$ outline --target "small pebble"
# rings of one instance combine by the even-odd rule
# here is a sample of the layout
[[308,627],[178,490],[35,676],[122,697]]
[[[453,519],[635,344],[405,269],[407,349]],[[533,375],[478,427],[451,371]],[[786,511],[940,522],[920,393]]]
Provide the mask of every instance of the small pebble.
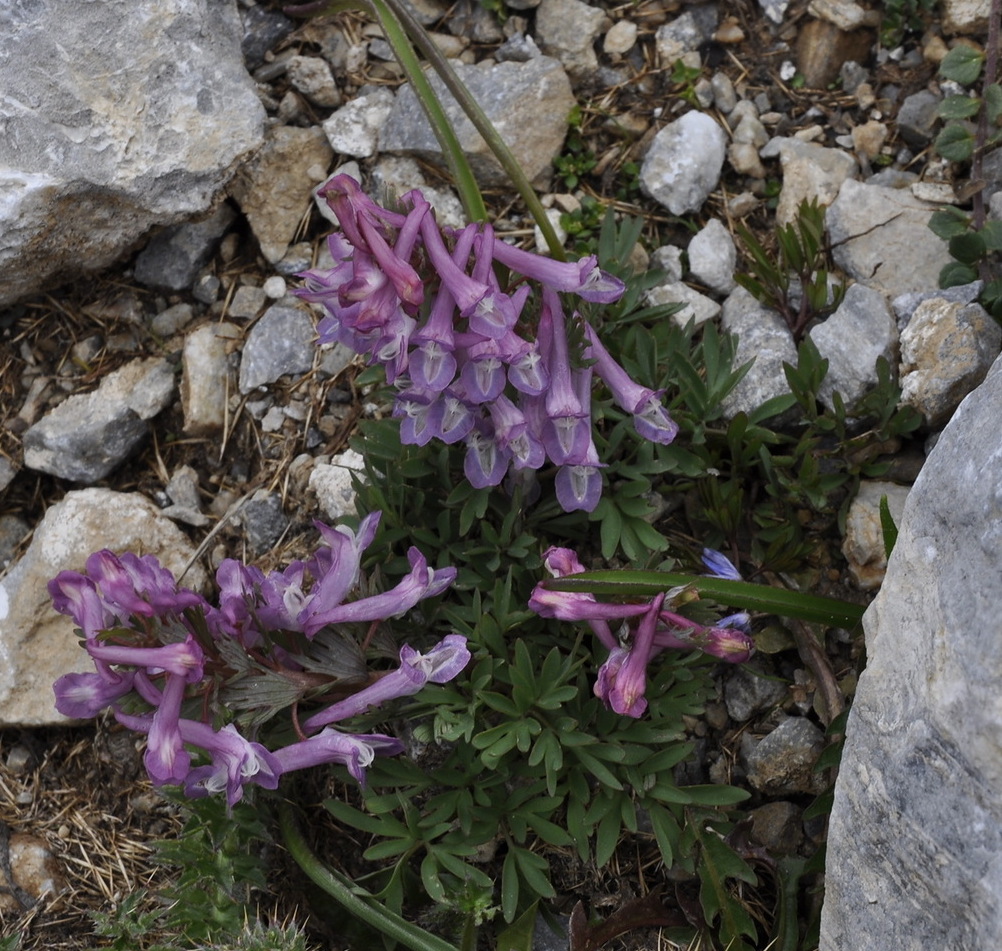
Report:
[[603,51],[608,54],[625,54],[635,45],[638,33],[637,24],[629,20],[621,19],[616,22],[605,35],[603,42]]
[[283,277],[275,275],[267,279],[262,288],[267,298],[274,300],[278,300],[284,297],[287,291],[287,283]]

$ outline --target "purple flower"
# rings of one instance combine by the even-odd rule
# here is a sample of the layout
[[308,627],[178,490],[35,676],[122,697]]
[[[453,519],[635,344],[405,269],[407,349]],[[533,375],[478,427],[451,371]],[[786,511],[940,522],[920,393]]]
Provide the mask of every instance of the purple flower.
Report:
[[206,606],[203,598],[193,591],[178,588],[174,576],[153,555],[137,556],[127,551],[119,557],[106,549],[90,555],[86,562],[87,574],[98,586],[106,603],[115,608],[123,620],[132,614],[149,617],[168,613],[181,614],[186,608]]
[[705,547],[702,552],[702,561],[707,568],[709,576],[729,580],[741,581],[742,577],[738,570],[728,558],[720,552]]
[[574,374],[570,364],[564,315],[556,292],[543,288],[543,307],[540,320],[540,338],[542,343],[545,328],[548,332],[546,340],[550,385],[545,395],[545,408],[548,422],[543,432],[543,442],[549,457],[556,464],[577,463],[584,457],[591,434],[590,404],[582,405],[575,383]]
[[625,291],[624,283],[612,275],[601,270],[594,255],[575,262],[561,262],[514,247],[503,242],[498,242],[493,249],[493,258],[526,278],[537,280],[543,285],[556,291],[574,293],[585,300],[598,303],[612,303],[619,299]]
[[187,776],[190,766],[190,756],[184,749],[179,726],[180,713],[186,685],[184,676],[168,673],[162,693],[160,704],[153,714],[144,761],[148,774],[155,785],[182,783]]
[[79,572],[71,571],[62,571],[53,579],[48,582],[47,588],[53,603],[53,607],[57,612],[70,616],[81,629],[88,640],[94,638],[100,630],[110,626],[113,616],[98,590],[94,581]]
[[380,620],[401,615],[412,609],[421,599],[439,594],[454,581],[457,573],[455,568],[450,567],[434,571],[428,567],[426,559],[417,548],[411,547],[407,553],[412,570],[396,587],[388,591],[351,602],[332,605],[323,610],[312,610],[303,620],[303,631],[311,637],[325,625]]
[[631,645],[625,657],[617,654],[612,666],[596,681],[595,692],[609,707],[619,714],[637,718],[643,715],[648,705],[644,695],[646,690],[646,670],[655,649],[654,638],[659,612],[666,596],[660,593],[649,605],[639,623]]
[[464,458],[464,474],[473,487],[479,489],[500,484],[503,480],[511,460],[511,454],[500,446],[489,426],[481,426],[473,429],[467,437],[467,451]]
[[593,444],[581,463],[561,466],[555,477],[555,489],[558,501],[565,512],[580,511],[593,512],[600,501],[602,489],[601,465]]
[[530,430],[524,413],[504,394],[500,394],[489,406],[489,410],[497,444],[503,450],[507,450],[511,455],[512,466],[517,469],[539,469],[545,461],[545,451],[541,442]]
[[747,626],[750,619],[746,613],[726,617],[712,626],[702,626],[672,612],[662,611],[659,620],[659,626],[655,635],[655,643],[660,648],[697,650],[731,663],[743,663],[751,657],[755,649],[754,643],[743,628]]
[[347,766],[349,772],[361,786],[365,785],[365,770],[373,761],[376,755],[396,755],[404,750],[404,744],[397,739],[383,734],[367,734],[355,735],[343,733],[327,727],[318,735],[276,750],[273,755],[279,769],[282,773],[328,763],[339,763]]
[[184,742],[199,747],[209,754],[212,764],[191,768],[184,781],[185,793],[189,798],[198,798],[225,791],[227,803],[231,809],[242,797],[244,785],[251,782],[268,789],[276,789],[282,770],[279,759],[259,743],[249,741],[240,734],[234,725],[229,724],[216,731],[207,724],[182,718],[179,722],[179,731]]
[[433,407],[437,407],[438,401],[436,394],[422,393],[412,389],[397,395],[392,415],[401,419],[400,440],[402,444],[424,446],[438,434],[437,412],[433,414]]
[[[588,621],[599,638],[610,649],[616,648],[617,643],[606,622],[637,616],[646,612],[647,604],[616,604],[597,601],[593,594],[582,592],[562,592],[549,590],[538,584],[531,594],[528,604],[529,608],[542,617],[570,621]],[[583,572],[584,568],[573,551],[565,548],[552,547],[544,555],[544,564],[553,577],[559,578]]]
[[458,305],[461,315],[469,320],[471,329],[485,336],[500,337],[513,327],[517,320],[517,311],[510,297],[488,283],[479,281],[468,275],[456,264],[449,252],[438,228],[431,216],[427,216],[422,220],[421,232],[425,248],[432,265]]
[[196,682],[202,678],[204,654],[194,638],[189,634],[184,641],[157,647],[139,647],[128,645],[121,645],[97,641],[88,642],[86,648],[93,658],[107,664],[126,665],[176,675],[189,682]]
[[317,713],[304,722],[303,729],[309,731],[364,713],[369,709],[395,699],[415,694],[427,683],[445,683],[456,677],[467,665],[471,657],[465,637],[455,634],[446,637],[424,655],[407,645],[401,648],[399,668],[380,678],[373,684]]
[[585,323],[585,334],[589,343],[586,355],[595,360],[594,371],[606,384],[620,408],[634,416],[634,426],[640,436],[661,444],[671,444],[678,432],[678,426],[671,418],[661,402],[662,391],[656,392],[636,384],[619,364],[614,361],[591,327]]
[[94,717],[100,711],[113,703],[132,690],[134,674],[132,671],[113,672],[110,679],[97,673],[70,673],[58,678],[53,686],[56,709],[63,715],[73,719],[84,719]]

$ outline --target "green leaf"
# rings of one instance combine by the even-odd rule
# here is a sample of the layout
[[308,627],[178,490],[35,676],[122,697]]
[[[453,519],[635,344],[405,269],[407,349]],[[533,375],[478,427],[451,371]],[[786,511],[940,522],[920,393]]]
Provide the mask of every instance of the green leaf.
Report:
[[976,82],[981,73],[985,57],[984,53],[976,50],[967,45],[961,44],[949,51],[940,64],[940,74],[946,78],[965,86],[969,86]]
[[949,161],[956,162],[966,162],[972,157],[975,143],[974,135],[970,129],[957,122],[950,122],[938,135],[934,145],[937,152]]
[[944,240],[948,240],[956,236],[967,232],[970,227],[970,216],[955,206],[948,206],[933,213],[929,221],[928,226],[936,235]]
[[1002,87],[998,83],[994,83],[985,87],[983,91],[983,97],[986,107],[989,124],[996,125],[1002,117]]
[[885,494],[880,497],[879,512],[885,557],[889,559],[898,536],[898,529],[889,508],[887,495]]
[[727,806],[734,805],[749,798],[750,794],[747,790],[725,785],[711,784],[691,785],[683,787],[684,791],[688,794],[692,803],[707,806]]
[[973,265],[977,263],[986,255],[987,251],[985,240],[979,232],[969,231],[955,236],[949,240],[949,251],[952,257],[963,264]]
[[981,106],[981,99],[960,95],[953,95],[948,97],[940,103],[938,110],[939,115],[945,119],[967,119],[977,114]]
[[991,220],[985,223],[980,233],[986,247],[990,251],[1002,251],[1002,221]]
[[688,585],[701,595],[724,604],[828,625],[852,628],[861,620],[865,607],[835,599],[746,582],[659,572],[622,570],[601,570],[560,578],[545,579],[540,583],[549,590],[585,592],[623,597],[651,597],[675,587]]
[[535,901],[510,925],[499,934],[496,940],[496,951],[532,951],[536,920],[538,913],[538,901]]
[[976,280],[978,276],[977,272],[973,267],[957,262],[950,262],[941,269],[939,276],[939,287],[946,288],[969,284]]

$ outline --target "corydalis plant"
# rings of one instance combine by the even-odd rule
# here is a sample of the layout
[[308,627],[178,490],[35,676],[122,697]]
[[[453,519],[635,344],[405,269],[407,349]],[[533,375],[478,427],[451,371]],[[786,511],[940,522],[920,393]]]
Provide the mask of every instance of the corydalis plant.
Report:
[[[622,603],[600,602],[591,593],[554,591],[538,585],[528,604],[539,616],[567,621],[586,621],[600,641],[609,651],[609,656],[598,672],[594,692],[609,708],[620,714],[638,718],[648,709],[645,697],[648,664],[665,649],[697,650],[732,663],[741,663],[751,658],[755,645],[748,635],[751,618],[744,612],[725,617],[712,625],[699,624],[670,609],[678,598],[687,594],[686,588],[660,593],[645,603]],[[552,576],[557,578],[582,573],[586,570],[574,552],[569,549],[554,547],[545,554],[545,565]],[[740,576],[728,559],[720,553],[706,550],[703,558],[713,577],[740,581]],[[611,628],[609,621],[625,622],[618,636]]]
[[[580,314],[565,315],[561,292],[599,304],[616,302],[626,289],[619,279],[601,270],[594,255],[576,262],[559,262],[497,241],[490,224],[473,224],[457,232],[442,233],[424,196],[417,189],[404,196],[405,213],[391,211],[373,203],[350,176],[337,175],[321,191],[343,228],[328,239],[334,268],[304,272],[306,287],[297,293],[327,311],[318,328],[320,343],[340,342],[385,368],[387,379],[398,390],[393,414],[401,419],[400,441],[423,446],[434,439],[466,445],[464,472],[474,488],[500,485],[509,472],[534,472],[549,462],[557,466],[555,484],[558,501],[566,511],[594,511],[601,494],[601,463],[592,438],[591,390],[594,376],[605,382],[620,407],[633,415],[640,436],[667,445],[678,431],[657,393],[635,383],[613,359]],[[584,339],[584,346],[572,347],[572,328]],[[503,287],[497,274],[511,275]]]
[[[358,531],[316,523],[325,542],[312,557],[268,574],[234,560],[225,560],[217,570],[218,600],[214,605],[194,591],[179,587],[174,576],[153,557],[99,551],[87,560],[85,573],[63,571],[48,584],[55,609],[75,619],[97,672],[64,674],[54,685],[57,710],[74,719],[90,718],[109,706],[122,724],[148,737],[144,763],[155,785],[180,784],[190,798],[224,791],[229,806],[239,801],[248,782],[274,789],[283,773],[323,763],[341,763],[360,784],[373,757],[402,752],[402,742],[384,734],[358,734],[331,727],[391,700],[415,694],[427,683],[444,683],[457,675],[471,658],[464,637],[450,634],[424,655],[406,645],[400,651],[398,668],[390,672],[369,672],[363,654],[380,623],[410,611],[420,600],[441,594],[455,579],[455,568],[433,570],[415,547],[409,551],[411,570],[391,591],[347,600],[360,581],[360,556],[374,537],[381,513],[365,517]],[[287,709],[294,740],[269,743],[276,714]]]

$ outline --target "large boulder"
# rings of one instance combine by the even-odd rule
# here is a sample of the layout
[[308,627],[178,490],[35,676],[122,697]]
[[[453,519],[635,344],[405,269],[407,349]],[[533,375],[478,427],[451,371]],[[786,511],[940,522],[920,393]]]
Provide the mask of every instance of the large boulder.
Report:
[[965,399],[942,434],[907,498],[882,589],[864,618],[868,664],[860,679],[851,714],[830,823],[820,951],[916,951],[932,948],[969,949],[998,947],[1002,936],[1002,730],[1002,626],[999,622],[1002,582],[1002,440],[997,422],[1002,411],[1002,361],[996,361],[982,385]]
[[243,64],[236,4],[207,0],[37,0],[31,3],[0,3],[0,186],[0,306],[42,289],[46,283],[109,266],[154,226],[172,224],[208,211],[241,160],[262,142],[265,113]]

